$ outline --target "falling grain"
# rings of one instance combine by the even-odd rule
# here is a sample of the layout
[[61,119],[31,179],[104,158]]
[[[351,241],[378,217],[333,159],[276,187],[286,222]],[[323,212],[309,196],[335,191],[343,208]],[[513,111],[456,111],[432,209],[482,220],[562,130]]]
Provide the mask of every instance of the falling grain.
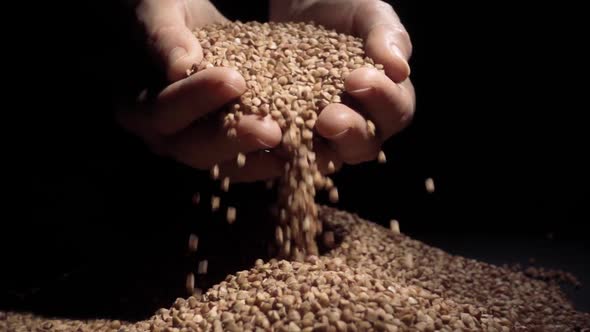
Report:
[[224,177],[221,183],[221,190],[225,192],[228,192],[229,190],[230,182],[230,178],[228,177]]
[[199,194],[198,192],[194,194],[192,198],[192,201],[194,205],[199,205],[200,201],[200,192]]
[[378,156],[378,162],[382,164],[386,163],[386,156],[384,152],[385,151],[379,151]]
[[325,245],[329,248],[333,248],[335,243],[334,233],[332,231],[328,231],[323,234],[323,238],[324,244]]
[[[318,253],[315,240],[322,228],[318,219],[315,201],[316,190],[328,190],[333,200],[337,195],[333,182],[320,173],[314,151],[314,129],[319,112],[330,103],[341,103],[344,90],[344,80],[351,70],[362,66],[373,67],[383,72],[383,66],[376,66],[373,60],[365,56],[363,49],[363,41],[359,38],[336,33],[317,25],[301,23],[274,23],[262,24],[255,22],[241,23],[237,22],[229,24],[213,24],[197,30],[195,34],[203,48],[204,58],[198,70],[203,70],[211,66],[233,67],[245,77],[247,89],[237,102],[229,105],[224,114],[223,125],[228,131],[228,135],[234,137],[236,133],[236,125],[244,114],[269,115],[282,129],[283,135],[280,147],[288,158],[284,172],[277,184],[278,192],[277,206],[286,210],[289,214],[285,229],[292,235],[285,240],[291,242],[289,246],[283,244],[278,256],[294,258],[294,255],[302,256]],[[240,154],[237,159],[238,167],[244,167],[246,157]],[[333,161],[329,166],[329,173],[336,172]],[[305,228],[300,224],[303,220],[307,220]],[[366,125],[375,127],[369,120]],[[296,196],[297,204],[292,203]],[[296,250],[290,250],[292,245]]]
[[[524,330],[539,331],[582,331],[590,327],[590,315],[576,311],[555,284],[533,279],[561,275],[534,268],[516,271],[449,254],[400,234],[398,222],[392,219],[389,230],[345,212],[315,205],[315,189],[338,193],[331,179],[320,174],[313,152],[313,130],[319,111],[329,103],[342,101],[343,81],[356,67],[367,66],[383,71],[383,66],[363,56],[362,40],[306,23],[247,23],[236,22],[207,26],[194,32],[203,48],[204,59],[200,65],[192,68],[186,75],[215,66],[235,67],[247,80],[248,89],[240,101],[230,106],[224,119],[228,136],[236,137],[235,125],[245,114],[270,114],[284,133],[281,144],[289,157],[278,183],[278,212],[275,239],[282,255],[295,261],[272,259],[269,263],[257,259],[254,267],[231,275],[202,294],[198,287],[188,299],[179,298],[170,309],[159,309],[150,319],[141,322],[54,320],[28,314],[0,312],[0,330],[58,330],[80,332],[88,330],[105,331],[268,331],[453,331],[457,330],[498,331]],[[315,237],[319,237],[330,250],[322,256],[318,255]],[[201,260],[198,265],[198,275],[207,274],[208,260]],[[367,130],[374,136],[376,128],[372,122],[367,121]],[[187,276],[187,290],[194,287],[194,280]]]
[[393,219],[391,220],[390,221],[390,230],[395,234],[400,234],[400,229],[399,222],[397,220]]
[[335,172],[335,166],[333,162],[334,161],[329,161],[328,166],[328,172],[331,173]]
[[370,136],[375,137],[376,135],[376,127],[374,123],[370,120],[366,120],[367,130]]
[[226,217],[227,221],[229,224],[233,224],[236,218],[236,208],[234,207],[228,207],[227,210]]
[[198,263],[198,268],[197,273],[200,274],[207,274],[208,266],[208,262],[207,260],[203,260]]
[[434,180],[431,178],[427,178],[425,181],[425,186],[428,193],[433,193],[435,190]]
[[339,197],[338,190],[336,187],[332,187],[329,192],[329,198],[332,203],[336,203],[339,201]]
[[193,294],[194,290],[195,277],[193,273],[188,273],[186,279],[186,289],[189,294]]
[[216,163],[211,169],[211,171],[210,171],[212,179],[217,180],[219,176],[219,167]]
[[[493,265],[447,253],[401,234],[393,237],[389,230],[352,214],[321,206],[319,219],[333,231],[324,232],[324,239],[330,250],[323,256],[310,255],[299,261],[273,260],[266,262],[258,258],[251,267],[231,274],[204,292],[194,286],[194,276],[187,276],[187,290],[194,289],[191,297],[177,299],[170,308],[162,308],[146,320],[135,322],[99,319],[94,320],[56,319],[24,313],[0,312],[0,331],[46,331],[51,330],[67,332],[98,331],[161,332],[170,331],[440,331],[584,331],[590,327],[590,314],[576,311],[557,284],[537,279],[555,275],[549,271],[531,270],[532,278],[521,271]],[[207,273],[207,262],[201,261],[198,270],[199,275]],[[341,235],[335,244],[336,233]]]
[[199,239],[197,235],[193,234],[190,234],[188,243],[188,247],[190,252],[196,252],[198,248],[198,243]]
[[245,166],[246,161],[246,157],[243,153],[239,153],[237,157],[237,164],[239,168],[241,168]]
[[216,196],[212,196],[211,201],[211,205],[212,211],[217,211],[219,209],[220,205],[220,197]]

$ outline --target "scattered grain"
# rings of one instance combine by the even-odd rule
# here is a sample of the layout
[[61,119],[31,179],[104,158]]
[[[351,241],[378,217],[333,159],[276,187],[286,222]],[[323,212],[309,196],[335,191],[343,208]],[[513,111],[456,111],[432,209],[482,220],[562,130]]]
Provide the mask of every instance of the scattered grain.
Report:
[[226,217],[227,221],[229,224],[233,224],[236,218],[236,208],[234,207],[228,207],[227,210]]
[[427,178],[425,181],[425,186],[428,193],[433,193],[435,190],[434,180],[431,178]]
[[188,243],[188,247],[190,252],[196,252],[198,247],[198,243],[199,239],[197,235],[193,234],[190,234]]
[[386,163],[386,156],[384,152],[385,151],[379,151],[378,156],[378,162],[384,164],[382,163]]

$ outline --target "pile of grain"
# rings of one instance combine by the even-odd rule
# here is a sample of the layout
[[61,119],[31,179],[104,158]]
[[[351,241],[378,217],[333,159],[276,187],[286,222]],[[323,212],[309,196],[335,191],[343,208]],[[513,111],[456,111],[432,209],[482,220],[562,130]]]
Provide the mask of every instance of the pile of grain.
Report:
[[[316,190],[328,190],[330,199],[335,203],[338,199],[338,192],[331,179],[320,173],[314,150],[314,128],[318,115],[324,107],[331,103],[340,103],[344,88],[344,80],[350,72],[363,66],[384,69],[364,55],[362,39],[328,30],[318,25],[302,23],[279,23],[237,22],[207,26],[194,32],[203,48],[204,59],[192,72],[216,66],[230,67],[240,72],[246,80],[247,89],[238,102],[230,106],[223,120],[229,137],[236,137],[235,125],[244,114],[256,114],[262,116],[271,116],[279,125],[283,133],[281,147],[289,157],[279,184],[276,236],[279,257],[301,261],[307,254],[318,254],[316,239],[322,232],[322,225],[317,216],[318,212],[315,202]],[[240,153],[236,159],[240,167],[246,162],[244,155]],[[215,180],[219,173],[219,165],[214,165],[212,175]],[[367,119],[367,127],[374,135],[375,125]],[[228,219],[232,223],[236,216],[233,209]],[[329,161],[326,168],[334,170],[334,163]],[[385,162],[384,152],[379,153],[379,160]]]
[[348,213],[321,206],[319,216],[326,228],[333,229],[336,247],[323,257],[309,256],[302,262],[278,261],[274,259],[269,262],[256,261],[251,269],[227,276],[226,280],[214,286],[201,296],[177,300],[170,309],[161,309],[149,320],[130,324],[100,320],[88,322],[43,319],[29,315],[10,313],[0,313],[0,330],[15,331],[62,327],[64,331],[117,331],[121,325],[124,331],[335,331],[453,331],[457,330],[486,331],[579,331],[590,326],[590,314],[575,311],[556,284],[530,278],[524,273],[452,255],[407,237],[396,229],[387,229]]
[[[230,137],[237,135],[234,126],[244,114],[271,115],[283,130],[282,146],[290,157],[280,183],[276,234],[279,256],[293,260],[256,261],[251,269],[233,274],[204,293],[177,300],[170,309],[161,309],[148,320],[134,323],[104,320],[87,321],[48,319],[29,314],[0,312],[0,331],[267,331],[445,331],[468,330],[502,331],[521,330],[572,331],[590,327],[590,314],[576,312],[556,284],[530,278],[524,273],[452,255],[409,238],[399,232],[399,224],[394,221],[388,230],[349,213],[315,205],[316,190],[327,189],[334,201],[339,195],[331,180],[320,173],[313,149],[313,129],[319,112],[329,103],[341,102],[344,77],[361,65],[383,69],[364,56],[361,40],[309,24],[239,23],[208,26],[195,32],[203,47],[205,60],[191,72],[214,66],[234,67],[246,78],[248,90],[226,113],[224,120]],[[333,250],[320,257],[315,240],[323,231],[324,243]],[[188,250],[197,251],[199,238],[191,234]],[[236,219],[236,209],[227,207],[227,218],[230,223]],[[199,262],[198,274],[207,273],[207,260]],[[220,197],[212,196],[212,210],[220,209]],[[193,289],[196,276],[189,274],[186,288]],[[221,179],[221,190],[228,191],[230,178]],[[212,178],[218,179],[221,171],[217,165],[211,169]],[[248,161],[242,153],[235,158],[240,167]],[[427,191],[434,192],[433,182],[427,179]],[[374,123],[367,121],[368,129],[375,131]],[[385,155],[381,152],[377,158],[384,163]],[[199,203],[201,195],[195,195],[194,202]],[[546,277],[545,271],[532,271]]]

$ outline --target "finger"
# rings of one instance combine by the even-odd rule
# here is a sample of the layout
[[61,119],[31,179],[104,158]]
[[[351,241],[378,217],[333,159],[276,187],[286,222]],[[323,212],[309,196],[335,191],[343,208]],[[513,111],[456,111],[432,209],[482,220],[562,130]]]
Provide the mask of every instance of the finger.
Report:
[[246,89],[244,78],[236,71],[230,68],[214,67],[198,72],[184,80],[174,83],[161,92],[158,96],[151,120],[156,131],[164,135],[169,135],[188,127],[197,119],[209,113],[217,110],[227,103],[243,94]]
[[186,20],[187,26],[191,29],[202,27],[209,24],[218,23],[226,23],[230,21],[219,12],[215,6],[208,0],[201,0],[199,1],[183,1],[186,8]]
[[185,9],[182,7],[184,2],[172,0],[144,0],[137,9],[137,13],[139,20],[143,22],[148,36],[148,45],[155,54],[164,67],[168,79],[172,82],[179,80],[186,77],[186,70],[191,68],[193,64],[199,64],[203,56],[201,47],[198,41],[188,27],[185,18]]
[[228,137],[227,129],[223,128],[218,118],[214,117],[198,123],[178,134],[165,140],[166,150],[171,157],[199,169],[207,169],[220,162],[232,160],[236,163],[236,156],[240,153],[246,154],[257,150],[273,148],[279,144],[282,136],[280,128],[270,116],[262,117],[255,115],[243,116],[236,124],[236,137]]
[[384,66],[385,73],[394,81],[399,83],[405,80],[410,74],[410,68],[408,61],[412,52],[412,44],[408,33],[392,7],[388,4],[382,1],[366,1],[361,4],[356,11],[353,21],[354,32],[365,40],[365,50],[368,56],[372,58],[375,62]]
[[221,176],[228,176],[231,180],[232,183],[236,183],[262,181],[276,178],[281,176],[284,168],[285,160],[270,152],[260,151],[256,151],[246,155],[246,162],[242,168],[238,166],[235,160],[229,160],[221,163],[219,167]]
[[149,142],[159,137],[171,135],[188,127],[196,120],[204,115],[215,111],[243,93],[246,88],[244,78],[237,72],[228,68],[217,67],[204,70],[193,75],[184,80],[172,84],[162,91],[155,100],[154,105],[141,105],[135,110],[118,113],[118,119],[121,125],[131,132]]
[[379,142],[376,138],[372,136],[367,128],[366,120],[358,113],[347,106],[342,104],[330,104],[321,112],[316,123],[316,128],[319,134],[330,142],[331,147],[335,150],[343,161],[348,164],[356,164],[375,159],[379,151]]
[[383,141],[404,128],[410,123],[414,112],[414,92],[413,87],[409,79],[400,84],[396,84],[377,70],[372,68],[359,68],[351,73],[345,81],[345,89],[355,100],[359,102],[361,108],[366,114],[375,124],[377,128],[377,134],[380,140]]

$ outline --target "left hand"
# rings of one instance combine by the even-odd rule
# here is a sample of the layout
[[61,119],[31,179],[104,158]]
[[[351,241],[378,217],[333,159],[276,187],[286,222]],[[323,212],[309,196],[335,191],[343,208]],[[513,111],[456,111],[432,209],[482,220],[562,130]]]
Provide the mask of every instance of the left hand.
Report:
[[[316,131],[329,142],[329,147],[318,146],[318,161],[322,163],[332,160],[337,168],[343,163],[356,164],[376,159],[383,142],[400,131],[410,123],[415,109],[415,95],[413,86],[409,78],[410,72],[408,61],[412,52],[412,46],[409,35],[392,7],[383,1],[375,0],[271,0],[270,17],[271,21],[311,21],[342,33],[352,34],[364,39],[366,55],[384,66],[385,74],[370,68],[360,68],[353,71],[345,80],[345,90],[356,102],[358,111],[343,104],[330,104],[321,113],[316,124]],[[360,113],[367,115],[376,125],[376,136],[369,135],[366,120]],[[326,169],[325,165],[319,165],[321,169]]]

